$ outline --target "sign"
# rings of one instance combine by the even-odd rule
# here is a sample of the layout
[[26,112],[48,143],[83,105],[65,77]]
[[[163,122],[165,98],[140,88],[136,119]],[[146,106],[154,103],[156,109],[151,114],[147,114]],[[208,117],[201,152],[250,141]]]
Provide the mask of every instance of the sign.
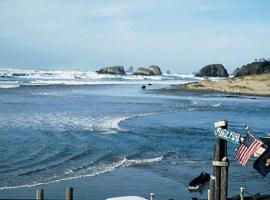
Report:
[[229,131],[227,129],[217,128],[215,132],[215,135],[218,137],[231,142],[239,144],[239,143],[241,136],[240,134],[235,132]]

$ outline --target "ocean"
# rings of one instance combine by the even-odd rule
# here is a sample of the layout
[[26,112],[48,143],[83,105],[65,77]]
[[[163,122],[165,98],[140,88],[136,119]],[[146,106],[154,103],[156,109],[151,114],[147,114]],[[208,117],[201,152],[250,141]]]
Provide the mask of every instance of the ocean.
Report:
[[[213,123],[218,120],[229,119],[229,129],[245,134],[243,124],[248,124],[258,136],[266,136],[270,131],[269,125],[270,117],[270,102],[268,97],[244,96],[213,92],[191,91],[183,89],[169,89],[174,85],[203,80],[192,75],[174,74],[166,74],[162,76],[136,76],[129,74],[124,76],[112,75],[100,75],[93,72],[67,71],[48,71],[0,69],[0,199],[11,198],[34,198],[34,191],[38,188],[46,188],[48,199],[64,199],[64,187],[73,185],[76,199],[104,199],[108,197],[130,195],[149,196],[149,192],[154,192],[157,199],[190,199],[191,197],[206,198],[208,192],[190,193],[187,189],[187,183],[202,172],[212,173],[211,166],[215,139]],[[249,193],[258,193],[265,194],[270,192],[269,177],[263,178],[252,168],[253,158],[246,167],[242,167],[235,159],[235,150],[238,146],[230,142],[228,149],[228,154],[230,162],[229,175],[229,196],[239,193],[239,187],[244,186]],[[142,84],[146,86],[145,90],[141,89]]]

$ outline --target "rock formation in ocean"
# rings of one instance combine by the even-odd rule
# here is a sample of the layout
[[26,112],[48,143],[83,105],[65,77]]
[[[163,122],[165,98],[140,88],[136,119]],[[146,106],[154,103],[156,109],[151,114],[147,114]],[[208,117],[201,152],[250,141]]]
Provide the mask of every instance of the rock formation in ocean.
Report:
[[122,66],[115,66],[111,67],[103,68],[97,71],[96,72],[100,74],[117,74],[121,75],[125,74],[124,67]]
[[265,60],[260,62],[255,62],[242,66],[235,74],[236,77],[239,76],[255,75],[266,74],[270,73],[270,61]]
[[126,72],[131,73],[133,73],[134,72],[133,67],[134,66],[130,66]]
[[152,70],[155,76],[156,75],[162,75],[162,73],[160,67],[156,65],[152,65],[147,68],[151,70]]
[[137,69],[137,71],[133,74],[136,75],[147,75],[145,76],[150,75],[162,75],[162,73],[160,67],[155,65],[152,65],[146,68],[144,68],[142,67]]
[[228,77],[229,75],[227,71],[223,65],[221,64],[209,64],[211,65],[207,65],[200,69],[200,71],[196,74],[195,75],[195,76],[200,77],[206,76],[209,77]]

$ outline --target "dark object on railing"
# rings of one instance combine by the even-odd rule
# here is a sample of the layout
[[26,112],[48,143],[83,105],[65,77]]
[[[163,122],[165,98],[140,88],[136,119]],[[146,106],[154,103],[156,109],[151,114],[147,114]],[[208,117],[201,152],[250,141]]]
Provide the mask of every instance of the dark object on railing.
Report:
[[188,188],[189,191],[197,191],[201,190],[204,185],[210,181],[210,174],[206,173],[207,172],[202,172],[199,176],[195,178],[189,183]]

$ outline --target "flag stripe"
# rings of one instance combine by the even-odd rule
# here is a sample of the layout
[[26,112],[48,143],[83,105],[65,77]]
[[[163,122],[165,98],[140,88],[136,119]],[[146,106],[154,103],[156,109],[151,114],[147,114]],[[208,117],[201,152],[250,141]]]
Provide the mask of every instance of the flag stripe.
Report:
[[240,159],[241,156],[243,151],[245,151],[245,146],[243,145],[241,145],[237,153],[237,159]]
[[236,158],[241,165],[246,166],[249,160],[254,153],[263,143],[257,139],[249,133],[248,133],[243,142],[239,147],[236,153]]
[[261,144],[260,142],[254,142],[254,146],[253,143],[251,148],[247,148],[247,150],[245,154],[246,155],[243,155],[242,163],[245,165],[247,165],[248,161],[252,155],[257,149],[258,148],[262,145]]
[[236,155],[237,159],[239,158],[241,154],[244,149],[245,146],[243,145],[241,145],[238,150]]
[[254,141],[251,146],[253,146],[251,148],[244,157],[244,164],[245,166],[248,162],[248,161],[254,152],[261,146],[261,142],[259,141]]
[[261,143],[258,141],[259,142],[254,141],[246,151],[244,155],[243,156],[242,162],[244,166],[245,165],[249,162],[248,161],[252,155],[257,149],[259,146],[260,148]]

